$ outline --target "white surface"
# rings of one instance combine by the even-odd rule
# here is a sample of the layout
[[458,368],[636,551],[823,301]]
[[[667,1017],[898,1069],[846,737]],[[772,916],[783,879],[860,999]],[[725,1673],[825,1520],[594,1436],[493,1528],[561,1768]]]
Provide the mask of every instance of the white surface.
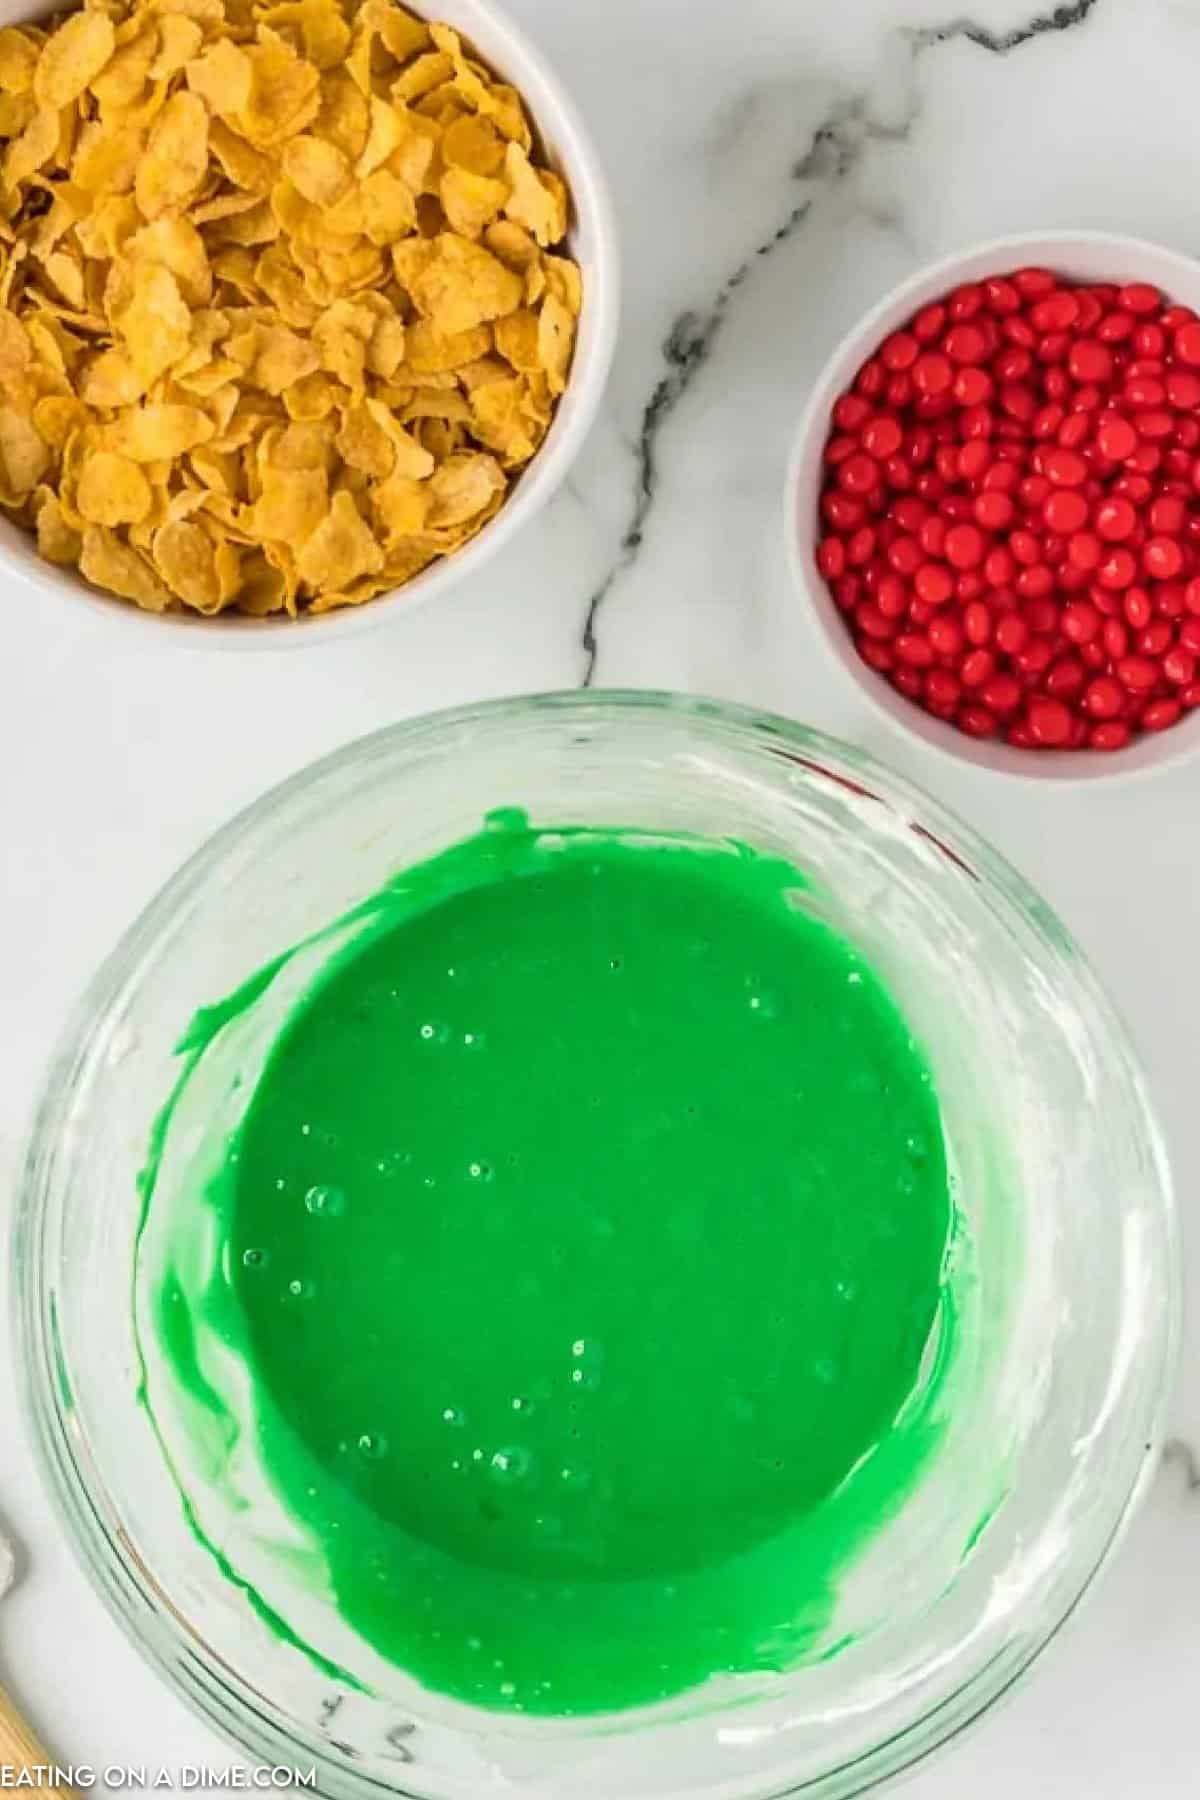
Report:
[[[1145,235],[1187,252],[1200,249],[1200,217],[1193,191],[1200,15],[1197,0],[1086,0],[1063,11],[1081,22],[996,50],[1037,11],[1037,0],[975,0],[979,30],[956,24],[943,42],[920,29],[956,14],[933,0],[738,0],[510,0],[514,12],[569,75],[612,173],[626,255],[624,328],[608,403],[569,484],[531,529],[447,600],[366,636],[309,654],[234,658],[112,632],[90,614],[5,591],[7,693],[0,718],[6,929],[0,943],[0,1130],[6,1170],[13,1167],[40,1070],[72,999],[118,933],[185,853],[265,785],[347,738],[402,715],[479,696],[576,684],[588,669],[583,631],[593,595],[613,577],[596,619],[598,681],[697,689],[770,705],[865,742],[966,813],[1034,879],[1090,952],[1141,1043],[1174,1156],[1186,1234],[1200,1167],[1194,1020],[1200,1015],[1200,777],[1189,763],[1136,783],[1036,789],[949,764],[876,720],[822,654],[787,573],[778,516],[786,452],[811,380],[850,321],[920,261],[1000,232],[1082,226]],[[1170,1460],[1116,1565],[1016,1698],[910,1782],[913,1799],[1191,1800],[1197,1791],[1193,1729],[1200,1674],[1200,1474],[1182,1451]],[[63,1758],[227,1766],[232,1755],[153,1680],[88,1588],[46,1512],[5,1367],[0,1378],[0,1504],[31,1565],[0,1613],[0,1662]],[[1200,1345],[1189,1319],[1173,1432],[1200,1443]]]
[[798,429],[789,464],[784,497],[785,541],[798,589],[811,602],[813,622],[835,665],[859,687],[868,704],[909,733],[951,757],[1012,777],[1034,780],[1107,781],[1156,769],[1200,749],[1200,711],[1184,718],[1177,729],[1159,734],[1147,733],[1122,756],[1045,752],[1035,756],[997,740],[974,740],[916,707],[860,659],[835,600],[815,568],[818,504],[825,473],[824,456],[832,409],[868,358],[921,309],[961,285],[1022,266],[1049,267],[1078,281],[1144,281],[1167,292],[1183,304],[1200,309],[1200,262],[1164,247],[1111,232],[1012,233],[955,252],[909,276],[852,325],[819,375]]

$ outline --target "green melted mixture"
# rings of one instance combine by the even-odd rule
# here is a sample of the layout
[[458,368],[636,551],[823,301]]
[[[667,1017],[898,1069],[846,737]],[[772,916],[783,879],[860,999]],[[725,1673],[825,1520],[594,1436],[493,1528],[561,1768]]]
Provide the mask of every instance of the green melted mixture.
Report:
[[[203,1302],[250,1375],[263,1462],[275,1490],[321,1548],[342,1620],[425,1686],[485,1707],[565,1715],[651,1703],[722,1673],[784,1668],[797,1661],[831,1616],[835,1574],[913,1484],[932,1431],[896,1423],[916,1389],[938,1309],[951,1210],[938,1106],[925,1063],[889,996],[855,949],[806,910],[806,881],[794,868],[736,845],[581,830],[541,832],[504,813],[476,837],[399,878],[373,902],[369,927],[330,958],[273,1041],[226,1154],[222,1179],[192,1201],[217,1214],[220,1260]],[[195,1315],[170,1272],[157,1295],[158,1353],[180,1383],[194,1383]]]

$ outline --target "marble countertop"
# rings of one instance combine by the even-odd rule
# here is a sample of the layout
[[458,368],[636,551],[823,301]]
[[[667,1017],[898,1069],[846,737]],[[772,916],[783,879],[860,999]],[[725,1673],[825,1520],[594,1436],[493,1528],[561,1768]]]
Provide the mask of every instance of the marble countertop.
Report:
[[[785,568],[778,511],[786,450],[811,379],[846,324],[910,269],[961,244],[1011,230],[1081,226],[1135,233],[1200,252],[1194,176],[1200,0],[962,0],[741,0],[510,0],[511,9],[571,80],[611,170],[626,255],[623,333],[604,413],[565,490],[519,541],[443,603],[316,653],[226,654],[108,629],[84,608],[34,609],[25,593],[6,593],[8,672],[0,721],[0,788],[7,841],[0,950],[0,1151],[7,1199],[38,1076],[77,991],[120,932],[182,858],[261,789],[347,739],[406,715],[480,697],[587,684],[682,688],[759,703],[864,742],[967,815],[1019,865],[1074,928],[1130,1022],[1146,1060],[1174,1157],[1186,1233],[1200,1171],[1195,1020],[1200,1017],[1200,851],[1197,764],[1077,794],[1011,782],[936,759],[874,720],[820,651]],[[1193,1737],[1200,1668],[1200,1341],[1193,1307],[1163,1468],[1115,1565],[1015,1697],[910,1781],[913,1800],[1006,1800],[1012,1792],[1086,1800],[1186,1800],[1200,1792]],[[228,1765],[231,1754],[150,1674],[92,1593],[50,1517],[30,1456],[6,1360],[0,1371],[0,1507],[29,1564],[0,1617],[0,1666],[65,1761]],[[1187,1279],[1200,1290],[1194,1235]]]

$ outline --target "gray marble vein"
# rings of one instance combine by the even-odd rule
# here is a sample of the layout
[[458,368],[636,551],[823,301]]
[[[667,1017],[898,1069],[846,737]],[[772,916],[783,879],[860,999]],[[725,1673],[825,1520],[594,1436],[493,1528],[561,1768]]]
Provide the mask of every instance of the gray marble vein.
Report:
[[[635,449],[635,480],[633,508],[616,557],[588,601],[582,639],[586,662],[582,686],[592,685],[599,648],[594,630],[600,610],[611,589],[636,559],[656,496],[658,438],[661,431],[708,360],[725,324],[734,298],[758,266],[792,238],[803,225],[814,204],[815,193],[811,191],[793,205],[778,226],[759,242],[723,281],[712,303],[704,310],[688,309],[679,315],[669,331],[662,352],[666,366],[643,413]],[[826,185],[842,181],[853,170],[868,141],[903,139],[912,123],[907,119],[899,128],[877,125],[866,116],[866,101],[857,97],[839,101],[818,127],[792,171],[793,181]]]
[[1084,23],[1100,0],[1075,0],[1072,4],[1061,4],[1048,14],[1037,16],[1024,25],[1005,32],[993,32],[964,17],[945,25],[911,29],[905,34],[916,49],[921,50],[955,39],[963,39],[993,54],[1004,55],[1045,34],[1064,31]]
[[[759,266],[798,233],[808,219],[819,193],[845,180],[872,142],[905,142],[920,118],[921,100],[914,83],[899,121],[887,124],[873,117],[870,96],[860,93],[837,100],[790,171],[792,183],[804,184],[808,191],[790,205],[781,222],[728,273],[707,307],[686,309],[677,316],[664,341],[662,356],[665,365],[644,408],[634,446],[634,482],[628,521],[612,561],[587,600],[581,638],[584,666],[581,687],[594,684],[599,654],[597,626],[606,599],[636,561],[657,496],[659,436],[711,356],[729,316],[734,300]],[[988,53],[1003,56],[1049,33],[1058,33],[1084,24],[1100,0],[1073,0],[1006,32],[994,33],[964,16],[936,26],[900,29],[895,35],[914,69],[926,52],[956,40],[965,40]]]

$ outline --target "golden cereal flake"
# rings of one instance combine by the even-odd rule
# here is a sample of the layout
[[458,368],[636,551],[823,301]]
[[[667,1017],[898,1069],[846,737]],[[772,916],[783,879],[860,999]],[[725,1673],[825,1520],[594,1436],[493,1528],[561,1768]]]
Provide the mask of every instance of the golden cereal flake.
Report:
[[407,284],[417,310],[445,333],[461,333],[517,310],[524,296],[520,279],[485,248],[449,232],[441,232],[433,242],[431,256]]
[[305,543],[296,561],[301,581],[314,591],[343,588],[362,575],[375,574],[383,565],[383,553],[348,492],[340,491],[334,495],[328,514]]
[[276,540],[294,546],[301,546],[327,515],[329,505],[327,479],[324,469],[280,469],[269,467],[262,471],[261,491],[254,507],[253,530],[260,540]]
[[47,562],[64,567],[78,567],[82,550],[82,536],[65,521],[59,501],[51,489],[44,488],[39,490],[40,499],[36,510],[36,536],[38,552]]
[[92,79],[90,86],[104,114],[118,114],[132,108],[143,99],[151,68],[159,52],[160,39],[157,26],[149,24],[119,46],[101,73]]
[[171,520],[159,527],[152,537],[151,550],[154,566],[175,595],[195,610],[207,614],[217,613],[223,605],[222,586],[216,563],[217,545],[201,525],[185,520]]
[[283,173],[306,201],[318,207],[331,207],[350,189],[352,178],[348,159],[336,145],[307,134],[298,134],[285,145],[282,156]]
[[78,510],[83,519],[95,524],[110,527],[138,522],[147,516],[153,504],[153,496],[149,481],[135,462],[116,452],[98,450],[86,460],[81,471],[76,500]]
[[54,31],[42,49],[33,77],[33,91],[41,106],[62,109],[78,98],[110,61],[116,46],[115,27],[107,13],[97,9],[73,13]]
[[0,404],[0,498],[9,503],[28,493],[36,486],[48,469],[50,458],[48,448],[29,417],[12,405]]
[[25,95],[32,90],[34,74],[38,61],[38,46],[22,28],[9,26],[0,30],[0,91],[15,96]]
[[155,219],[169,209],[179,209],[191,201],[204,181],[208,166],[208,108],[196,94],[182,89],[171,96],[150,129],[145,156],[138,162],[134,191],[140,209],[147,219]]
[[156,612],[163,612],[171,605],[171,593],[146,559],[111,531],[99,526],[88,526],[83,532],[79,567],[82,574],[95,585],[123,598],[131,600],[144,609]]
[[186,353],[190,340],[190,312],[171,271],[158,263],[138,263],[133,268],[128,297],[113,314],[113,324],[126,340],[126,350],[134,368],[148,386]]
[[108,439],[111,447],[138,463],[176,461],[186,452],[206,443],[214,434],[214,424],[209,415],[196,406],[164,402],[158,402],[131,409],[121,414],[110,429]]
[[223,38],[210,45],[185,68],[188,89],[205,102],[213,114],[235,118],[246,111],[250,101],[254,77],[254,68],[246,51],[228,39]]
[[10,141],[6,149],[0,176],[4,189],[17,190],[52,159],[59,145],[61,127],[57,109],[43,106],[33,116],[18,136]]

